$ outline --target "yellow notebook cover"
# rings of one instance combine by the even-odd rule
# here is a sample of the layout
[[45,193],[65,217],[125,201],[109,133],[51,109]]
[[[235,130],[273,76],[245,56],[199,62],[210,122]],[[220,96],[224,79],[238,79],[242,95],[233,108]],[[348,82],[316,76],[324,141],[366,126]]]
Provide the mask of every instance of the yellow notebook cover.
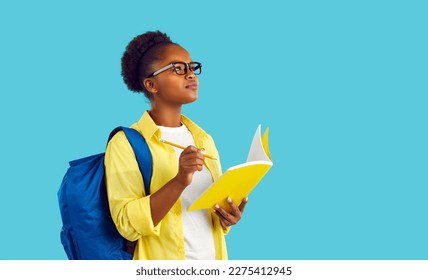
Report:
[[202,194],[187,210],[189,211],[212,208],[218,203],[223,209],[229,209],[229,205],[226,201],[227,197],[231,197],[233,201],[238,206],[246,196],[247,197],[272,166],[272,162],[268,145],[268,130],[267,128],[263,136],[261,136],[261,125],[259,125],[254,136],[247,159],[247,162],[231,167]]

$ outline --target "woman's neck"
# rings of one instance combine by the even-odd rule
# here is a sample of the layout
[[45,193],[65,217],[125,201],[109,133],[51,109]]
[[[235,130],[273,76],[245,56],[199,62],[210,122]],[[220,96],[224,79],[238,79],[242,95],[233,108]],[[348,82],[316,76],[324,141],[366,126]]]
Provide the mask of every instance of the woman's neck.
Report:
[[159,106],[154,106],[154,104],[152,104],[151,109],[149,113],[151,117],[156,124],[156,125],[168,127],[177,127],[181,126],[181,106],[172,108],[171,107],[165,108],[163,108]]

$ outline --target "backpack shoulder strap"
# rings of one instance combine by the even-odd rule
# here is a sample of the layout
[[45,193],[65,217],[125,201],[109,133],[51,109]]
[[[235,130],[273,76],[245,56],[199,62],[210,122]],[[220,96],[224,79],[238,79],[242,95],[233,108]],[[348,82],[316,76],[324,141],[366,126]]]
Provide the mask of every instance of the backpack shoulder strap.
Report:
[[137,131],[135,129],[119,126],[110,133],[109,140],[115,135],[118,131],[123,130],[130,144],[134,151],[139,167],[141,173],[143,178],[145,190],[145,194],[148,195],[150,194],[150,185],[152,174],[152,156],[150,150],[146,141],[142,135]]

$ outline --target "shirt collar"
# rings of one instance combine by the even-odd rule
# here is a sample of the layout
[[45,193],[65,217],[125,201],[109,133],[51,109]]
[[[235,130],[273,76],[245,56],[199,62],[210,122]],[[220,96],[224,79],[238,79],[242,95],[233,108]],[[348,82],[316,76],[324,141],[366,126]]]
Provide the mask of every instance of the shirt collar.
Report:
[[[143,135],[146,140],[150,139],[155,135],[158,139],[161,135],[160,130],[151,117],[146,110],[136,125],[137,130]],[[207,135],[205,131],[192,121],[188,118],[182,114],[181,119],[182,123],[187,127],[194,137],[196,139],[202,139]]]
[[192,134],[195,140],[196,139],[203,139],[207,134],[205,131],[192,121],[188,118],[186,116],[182,115],[181,120],[184,125],[186,125],[186,126]]
[[152,138],[155,134],[159,137],[160,134],[159,129],[149,114],[146,110],[136,125],[137,126],[137,130],[141,133],[146,140],[146,141]]

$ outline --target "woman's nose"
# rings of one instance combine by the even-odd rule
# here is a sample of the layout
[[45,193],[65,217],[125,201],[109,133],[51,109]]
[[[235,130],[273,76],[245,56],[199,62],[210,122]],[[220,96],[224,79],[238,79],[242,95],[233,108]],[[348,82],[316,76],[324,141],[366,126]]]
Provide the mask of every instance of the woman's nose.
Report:
[[187,74],[185,75],[186,79],[190,80],[195,79],[196,79],[196,75],[192,72],[194,71],[189,70]]

